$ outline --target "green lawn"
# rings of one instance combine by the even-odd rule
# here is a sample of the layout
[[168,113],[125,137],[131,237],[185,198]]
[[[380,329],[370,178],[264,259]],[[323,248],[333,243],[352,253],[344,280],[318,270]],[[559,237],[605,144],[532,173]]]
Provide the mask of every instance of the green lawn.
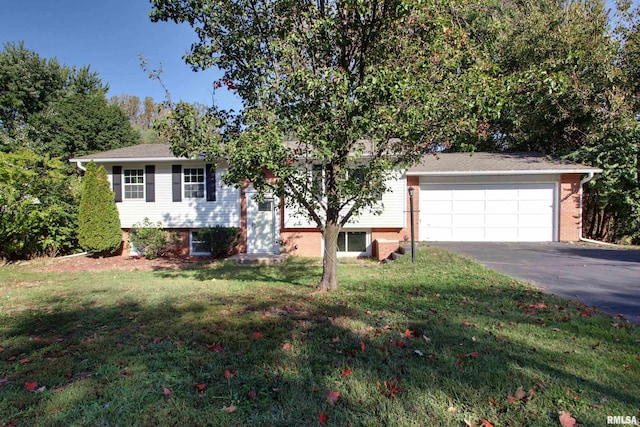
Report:
[[35,273],[24,266],[0,267],[0,425],[43,426],[91,425],[110,426],[147,425],[298,426],[444,426],[500,426],[560,426],[558,411],[570,412],[581,426],[606,425],[607,416],[634,416],[640,419],[640,333],[637,327],[582,306],[544,294],[528,286],[447,252],[429,248],[419,251],[416,265],[407,257],[384,266],[370,260],[342,262],[339,267],[339,291],[323,294],[314,293],[321,270],[319,260],[290,259],[283,267],[251,267],[217,263],[171,271],[58,274]]

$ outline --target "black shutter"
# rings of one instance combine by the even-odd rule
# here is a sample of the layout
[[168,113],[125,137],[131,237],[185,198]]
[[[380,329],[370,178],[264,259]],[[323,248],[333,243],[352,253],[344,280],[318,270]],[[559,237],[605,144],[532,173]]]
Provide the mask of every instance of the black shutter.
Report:
[[145,182],[146,198],[146,202],[155,202],[155,165],[145,165]]
[[206,164],[206,201],[216,201],[216,182],[215,169],[215,165],[211,164]]
[[172,165],[172,186],[173,202],[182,202],[182,169],[181,165]]
[[113,190],[115,194],[115,202],[122,202],[122,166],[112,166],[112,182]]

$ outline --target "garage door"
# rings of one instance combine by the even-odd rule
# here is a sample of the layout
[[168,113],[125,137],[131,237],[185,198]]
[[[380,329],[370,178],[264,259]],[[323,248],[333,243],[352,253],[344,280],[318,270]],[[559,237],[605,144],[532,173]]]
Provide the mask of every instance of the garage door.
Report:
[[512,183],[480,184],[420,184],[420,240],[443,241],[554,241],[554,183],[516,184]]

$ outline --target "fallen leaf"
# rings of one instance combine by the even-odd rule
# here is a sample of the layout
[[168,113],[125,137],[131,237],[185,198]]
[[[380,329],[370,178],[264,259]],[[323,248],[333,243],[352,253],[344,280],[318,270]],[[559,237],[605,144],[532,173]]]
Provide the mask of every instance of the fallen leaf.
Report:
[[407,328],[404,332],[405,337],[409,338],[413,337],[414,331],[408,329]]
[[494,398],[491,398],[490,397],[489,402],[491,405],[492,406],[496,407],[497,405],[497,404]]
[[429,344],[432,343],[432,339],[424,335],[423,334],[423,338],[425,342],[425,343]]
[[28,358],[24,358],[19,360],[19,363],[23,364],[28,363],[29,363],[32,361]]
[[4,347],[0,347],[0,353],[3,352],[4,352],[5,348]]
[[288,351],[292,349],[292,345],[289,343],[285,343],[282,348],[283,350]]
[[38,383],[36,382],[25,382],[25,389],[30,392],[31,392],[35,391],[38,387]]
[[394,400],[397,394],[406,391],[398,386],[397,381],[385,381],[384,383],[386,390],[383,391],[384,393],[389,399]]
[[364,341],[361,340],[360,343],[361,352],[365,352],[366,349]]
[[347,368],[346,370],[342,370],[341,373],[341,374],[343,377],[351,374],[352,372],[351,368]]
[[447,411],[450,413],[454,413],[458,410],[455,407],[451,406],[450,406]]
[[263,334],[260,332],[254,332],[253,335],[254,339],[261,339],[263,338]]
[[332,408],[334,406],[336,402],[339,398],[340,394],[339,392],[333,390],[329,390],[326,394],[326,400]]
[[393,342],[392,340],[392,346],[396,346],[400,348],[404,348],[405,346],[405,345],[404,341],[400,340],[396,341],[395,339]]
[[494,427],[492,423],[491,423],[485,419],[483,419],[482,422],[482,426],[485,427]]
[[473,325],[469,322],[465,320],[461,322],[461,326],[465,327],[469,327]]
[[207,345],[207,348],[211,351],[215,352],[219,352],[223,350],[223,346],[221,344],[213,343],[215,344]]
[[524,400],[527,398],[527,394],[524,390],[523,387],[518,387],[517,391],[516,389],[515,398],[518,400]]
[[421,351],[417,349],[413,351],[415,352],[414,353],[421,357],[425,356],[423,355],[425,354]]
[[201,384],[192,383],[192,386],[196,388],[199,392],[203,392],[206,388],[207,387],[206,384],[203,383]]
[[159,337],[157,337],[153,339],[153,343],[155,344],[159,343],[163,341],[163,338]]
[[322,426],[323,425],[327,422],[329,418],[325,413],[321,411],[319,417],[319,422]]
[[172,391],[169,389],[165,387],[163,387],[163,394],[166,396],[168,396],[172,394]]
[[0,378],[0,386],[2,386],[8,383],[9,381],[8,382],[8,377],[3,377],[5,378]]
[[225,379],[229,380],[233,378],[235,374],[228,370],[225,370],[224,375]]
[[577,423],[576,419],[571,416],[571,413],[563,411],[559,411],[559,421],[562,427],[577,427]]
[[583,310],[580,311],[580,315],[584,316],[585,317],[590,317],[591,315],[592,314],[588,311],[583,309]]
[[232,404],[231,404],[228,406],[224,405],[222,409],[222,411],[228,413],[232,413],[236,411],[236,406]]

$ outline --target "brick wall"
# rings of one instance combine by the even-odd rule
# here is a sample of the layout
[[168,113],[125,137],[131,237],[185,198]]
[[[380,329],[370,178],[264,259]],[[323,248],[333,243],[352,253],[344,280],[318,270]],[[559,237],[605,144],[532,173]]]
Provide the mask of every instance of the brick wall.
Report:
[[562,174],[560,182],[560,194],[559,217],[559,241],[578,241],[581,236],[581,210],[580,206],[581,192],[580,184],[581,174]]

